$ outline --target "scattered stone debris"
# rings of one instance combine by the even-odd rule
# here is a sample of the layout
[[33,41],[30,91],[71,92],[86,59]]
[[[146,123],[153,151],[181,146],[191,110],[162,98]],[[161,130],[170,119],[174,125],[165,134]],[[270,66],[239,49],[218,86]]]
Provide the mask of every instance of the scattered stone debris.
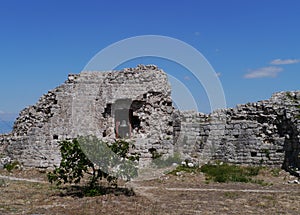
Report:
[[6,165],[10,163],[11,163],[11,158],[7,156],[0,159],[0,169],[3,169],[5,166]]
[[300,184],[300,182],[297,180],[291,180],[293,181],[288,181],[289,184]]

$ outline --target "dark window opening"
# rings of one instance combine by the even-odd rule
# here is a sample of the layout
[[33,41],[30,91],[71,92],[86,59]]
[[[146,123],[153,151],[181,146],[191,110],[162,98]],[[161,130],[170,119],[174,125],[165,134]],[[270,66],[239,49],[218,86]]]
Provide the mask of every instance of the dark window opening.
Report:
[[135,129],[135,128],[139,129],[140,127],[141,120],[140,120],[138,116],[132,116],[132,128]]
[[104,136],[102,137],[106,137],[107,135],[106,130],[104,130],[102,135]]
[[257,152],[251,152],[251,157],[256,157],[257,156]]
[[238,135],[234,135],[235,138],[238,138],[240,136]]
[[285,151],[283,149],[280,149],[276,150],[276,153],[283,153]]
[[54,134],[56,135],[53,135],[53,139],[56,140],[58,139],[58,135]]
[[102,114],[103,117],[106,118],[110,116],[111,116],[111,112],[112,104],[107,104],[105,108],[103,113]]

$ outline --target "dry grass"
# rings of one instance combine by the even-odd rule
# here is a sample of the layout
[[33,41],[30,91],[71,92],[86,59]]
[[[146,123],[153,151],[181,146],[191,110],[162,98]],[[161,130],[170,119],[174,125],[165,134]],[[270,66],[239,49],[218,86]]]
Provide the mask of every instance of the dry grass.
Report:
[[[281,170],[277,176],[273,176],[269,170],[265,170],[257,177],[273,184],[272,186],[263,186],[256,184],[234,183],[206,183],[204,175],[187,173],[179,176],[167,175],[155,180],[141,181],[131,183],[135,191],[136,195],[125,195],[127,192],[110,192],[106,195],[94,197],[79,197],[67,189],[59,189],[47,183],[37,183],[22,181],[14,181],[5,179],[3,184],[0,188],[0,214],[62,214],[66,215],[71,214],[114,214],[300,214],[300,185],[296,184],[286,184],[286,180],[291,180],[289,176]],[[30,171],[14,171],[11,176],[35,179],[45,180],[45,173],[40,173],[32,170]],[[189,190],[180,189],[174,190],[167,188],[189,188]],[[1,171],[0,175],[9,175],[7,172]]]

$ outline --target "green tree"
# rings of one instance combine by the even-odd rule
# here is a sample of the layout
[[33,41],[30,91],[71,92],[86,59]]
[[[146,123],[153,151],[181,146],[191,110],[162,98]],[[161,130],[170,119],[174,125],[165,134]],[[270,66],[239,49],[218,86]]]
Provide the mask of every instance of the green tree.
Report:
[[115,142],[110,144],[107,142],[102,141],[93,136],[86,137],[80,137],[71,141],[67,141],[67,140],[59,142],[61,157],[61,161],[60,166],[55,168],[52,172],[48,173],[48,181],[51,183],[55,183],[59,185],[63,183],[79,183],[86,173],[90,175],[89,187],[92,189],[96,187],[99,180],[106,179],[111,184],[117,186],[117,178],[125,178],[128,180],[133,177],[137,176],[137,167],[136,165],[139,158],[138,154],[129,154],[130,148],[134,148],[134,145],[123,140],[118,140]]

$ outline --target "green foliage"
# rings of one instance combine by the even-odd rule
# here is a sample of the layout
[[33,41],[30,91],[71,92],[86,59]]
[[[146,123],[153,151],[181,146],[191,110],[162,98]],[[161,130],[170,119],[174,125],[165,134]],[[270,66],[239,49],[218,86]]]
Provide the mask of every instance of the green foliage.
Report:
[[136,162],[139,158],[138,154],[129,153],[129,149],[136,147],[131,143],[129,143],[123,140],[118,140],[114,143],[110,143],[104,142],[100,140],[93,136],[89,136],[87,137],[79,137],[78,139],[80,143],[81,148],[84,153],[90,160],[94,164],[100,169],[104,172],[112,174],[115,177],[122,178],[127,180],[137,175],[137,167],[136,169],[137,162]]
[[15,169],[20,165],[18,161],[14,161],[10,163],[4,165],[4,169],[5,169],[10,172]]
[[[93,136],[86,137],[80,137],[71,141],[62,141],[59,143],[62,160],[59,167],[56,167],[53,172],[48,173],[48,181],[51,183],[55,183],[59,185],[63,183],[79,183],[85,174],[90,174],[89,189],[85,192],[89,195],[97,195],[101,193],[97,188],[99,180],[106,179],[109,183],[109,184],[117,186],[117,176],[121,176],[126,175],[127,177],[137,174],[137,168],[130,163],[126,163],[126,160],[136,161],[139,157],[135,155],[128,156],[129,151],[131,144],[122,140],[117,141],[111,144],[102,141]],[[118,164],[118,167],[121,171],[120,174],[110,175],[108,169]],[[121,160],[125,162],[120,162]]]
[[135,148],[135,145],[128,142],[122,139],[120,139],[112,143],[109,147],[114,153],[120,157],[129,159],[130,161],[134,161],[139,160],[139,156],[140,157],[138,154],[134,154],[128,155],[130,147],[133,148]]
[[74,141],[63,141],[59,143],[61,155],[62,159],[59,167],[55,168],[53,172],[48,173],[48,181],[51,183],[56,182],[59,186],[62,182],[65,183],[79,183],[89,168],[94,168],[94,164],[87,158],[81,149],[80,145],[77,139],[72,140]]
[[205,173],[207,180],[211,180],[215,182],[221,182],[219,183],[230,182],[242,182],[246,183],[250,182],[254,182],[251,177],[259,174],[260,167],[243,167],[235,165],[231,165],[224,163],[226,164],[219,165],[221,164],[208,164],[204,165],[200,168],[201,172]]
[[281,174],[280,173],[281,169],[279,168],[272,168],[271,171],[272,176],[277,177]]

